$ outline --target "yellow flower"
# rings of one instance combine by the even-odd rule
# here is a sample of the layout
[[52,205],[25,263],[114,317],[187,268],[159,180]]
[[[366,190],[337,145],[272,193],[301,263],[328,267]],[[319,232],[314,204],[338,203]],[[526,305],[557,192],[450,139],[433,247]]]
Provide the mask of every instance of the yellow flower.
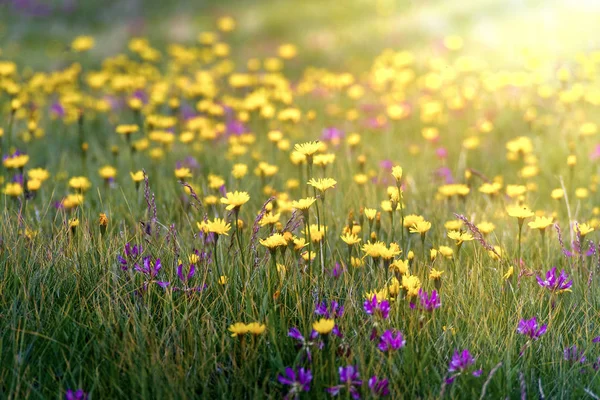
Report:
[[444,227],[449,231],[456,231],[460,230],[463,224],[463,221],[461,220],[451,220],[446,222],[445,221]]
[[474,240],[474,238],[471,233],[467,232],[454,231],[450,231],[447,235],[451,239],[456,241],[456,245],[459,246],[465,241],[470,241]]
[[280,218],[281,214],[282,213],[278,213],[274,214],[269,212],[263,215],[258,224],[262,227],[268,225],[272,225],[278,222]]
[[130,175],[133,181],[137,183],[142,181],[143,179],[144,181],[144,172],[141,170],[134,172],[130,172]]
[[104,166],[99,170],[99,174],[104,180],[113,179],[116,175],[117,171],[114,167],[110,166]]
[[297,144],[294,146],[294,150],[305,156],[309,159],[316,153],[321,149],[321,143],[318,141],[314,141],[312,142],[308,142],[301,144]]
[[246,325],[247,332],[256,335],[262,334],[265,330],[266,329],[266,325],[265,324],[261,324],[258,322],[252,322]]
[[422,220],[424,221],[419,221],[414,223],[410,228],[410,233],[418,233],[422,235],[423,235],[428,231],[431,229],[431,222]]
[[419,215],[411,214],[404,216],[404,228],[409,228],[416,224],[416,223],[425,221],[423,217]]
[[578,227],[579,233],[582,239],[589,233],[590,233],[595,230],[594,229],[593,227],[586,223],[585,223],[578,225]]
[[552,218],[541,216],[543,217],[537,216],[536,216],[535,220],[528,223],[529,228],[532,229],[538,229],[542,232],[544,232],[547,227],[551,225],[552,225],[553,221]]
[[192,177],[192,174],[190,169],[186,167],[181,167],[176,169],[175,170],[175,174],[176,178],[181,179]]
[[48,171],[42,168],[33,168],[35,169],[31,169],[27,172],[29,180],[37,180],[41,182],[43,182],[48,179],[50,175]]
[[239,163],[234,165],[232,170],[232,174],[236,179],[240,179],[244,177],[246,175],[248,170],[248,165]]
[[91,186],[91,183],[87,177],[80,176],[78,177],[74,177],[69,180],[69,186],[74,189],[84,192],[88,190]]
[[69,228],[71,228],[72,229],[78,227],[80,223],[79,219],[75,218],[71,218],[70,220],[69,218],[68,224]]
[[359,243],[362,240],[356,235],[348,232],[341,236],[340,237],[347,245],[351,246]]
[[15,169],[22,168],[26,165],[29,160],[29,156],[25,154],[20,154],[18,155],[12,155],[4,159],[3,164],[7,169]]
[[364,215],[366,216],[368,220],[374,220],[377,214],[377,210],[376,209],[366,208],[362,211],[364,211]]
[[[224,220],[225,219],[216,218],[212,221],[208,221],[206,224],[206,231],[211,233],[215,233],[217,235],[228,235],[228,231],[231,229],[231,225]],[[198,228],[202,229],[201,225],[202,224],[198,223]]]
[[553,189],[551,192],[551,198],[557,200],[559,200],[563,198],[564,196],[564,192],[562,188],[556,188],[558,189]]
[[321,318],[321,319],[317,321],[312,324],[313,329],[318,333],[322,335],[329,334],[333,329],[335,325],[335,321],[332,319]]
[[493,223],[485,221],[484,221],[476,225],[476,227],[480,230],[481,233],[485,235],[490,233],[495,229],[495,225]]
[[121,124],[123,125],[118,125],[116,128],[116,133],[117,133],[121,135],[130,135],[139,131],[139,129],[138,125],[132,124]]
[[389,268],[397,272],[401,275],[404,275],[408,273],[409,268],[409,264],[408,260],[396,260],[391,263]]
[[366,255],[371,257],[374,258],[380,258],[383,252],[385,252],[387,248],[384,242],[379,241],[374,243],[369,242],[364,244],[362,248],[362,250]]
[[83,52],[89,50],[94,47],[95,42],[93,37],[89,36],[78,36],[72,41],[71,45],[71,49],[76,52]]
[[447,246],[441,246],[438,248],[438,252],[443,256],[446,258],[452,258],[454,253],[453,249]]
[[510,279],[512,276],[514,272],[514,267],[512,266],[510,266],[506,273],[503,275],[503,279],[506,280]]
[[533,217],[535,214],[526,206],[511,206],[507,208],[507,212],[509,216],[517,218],[521,221],[527,218]]
[[3,191],[5,195],[13,197],[17,197],[22,195],[23,193],[23,187],[18,183],[7,183]]
[[393,167],[392,168],[392,175],[396,180],[398,182],[402,179],[403,171],[402,167],[400,166],[395,166]]
[[402,286],[406,291],[407,297],[417,296],[420,288],[421,288],[421,282],[418,277],[414,275],[409,275],[407,274],[402,276]]
[[239,335],[243,335],[249,332],[249,328],[246,324],[241,322],[237,322],[237,323],[230,325],[228,329],[231,333],[231,337],[236,337]]
[[34,192],[40,189],[42,182],[39,180],[35,179],[31,179],[27,181],[27,190]]
[[100,213],[99,216],[99,225],[102,226],[106,227],[107,226],[109,221],[105,213]]
[[324,192],[329,189],[334,187],[337,183],[334,179],[330,178],[316,179],[316,181],[313,177],[312,179],[308,181],[308,184],[314,187],[318,190],[322,192]]
[[308,198],[301,199],[297,201],[293,201],[292,204],[292,208],[297,209],[304,211],[309,209],[310,207],[316,200],[314,197],[306,197]]
[[242,205],[249,201],[250,197],[247,192],[242,192],[237,191],[233,192],[227,192],[226,197],[220,198],[220,202],[227,205],[226,209],[229,210],[239,209]]
[[429,279],[435,280],[439,280],[444,272],[445,271],[441,271],[434,268],[432,268],[429,274]]
[[272,250],[276,249],[278,247],[282,246],[287,246],[287,242],[283,235],[279,233],[275,233],[265,239],[261,239],[259,240],[260,244]]
[[225,285],[227,284],[229,280],[227,276],[223,275],[219,277],[218,283],[221,285]]

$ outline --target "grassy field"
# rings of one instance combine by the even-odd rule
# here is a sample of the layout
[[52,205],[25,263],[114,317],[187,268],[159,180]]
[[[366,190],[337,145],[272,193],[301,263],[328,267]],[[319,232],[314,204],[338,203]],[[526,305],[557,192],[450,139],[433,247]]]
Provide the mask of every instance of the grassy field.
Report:
[[597,232],[600,226],[598,114],[600,53],[592,37],[594,3],[514,2],[512,14],[493,0],[466,5],[462,2],[296,2],[283,1],[206,3],[122,2],[49,3],[50,9],[18,8],[18,2],[3,3],[0,30],[0,133],[2,154],[0,208],[0,398],[126,398],[600,398],[600,256]]

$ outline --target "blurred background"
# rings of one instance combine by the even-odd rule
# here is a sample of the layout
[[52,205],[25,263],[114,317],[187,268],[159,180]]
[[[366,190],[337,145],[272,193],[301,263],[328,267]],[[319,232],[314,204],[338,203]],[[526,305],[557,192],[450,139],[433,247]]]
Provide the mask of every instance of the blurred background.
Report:
[[460,35],[464,40],[464,51],[484,58],[491,65],[506,67],[518,61],[525,50],[550,58],[574,57],[578,52],[599,49],[600,0],[345,0],[341,1],[311,0],[219,1],[109,0],[0,0],[0,58],[24,62],[36,69],[53,67],[49,60],[59,60],[67,45],[76,35],[93,35],[97,45],[89,55],[91,61],[124,50],[128,39],[133,36],[147,36],[159,49],[169,42],[194,43],[199,32],[213,29],[216,17],[227,15],[235,18],[237,26],[231,37],[232,53],[241,57],[274,55],[276,47],[283,42],[298,44],[303,65],[314,63],[329,67],[357,64],[364,68],[370,64],[374,56],[386,48],[405,48],[424,53],[443,51],[442,39],[449,35]]

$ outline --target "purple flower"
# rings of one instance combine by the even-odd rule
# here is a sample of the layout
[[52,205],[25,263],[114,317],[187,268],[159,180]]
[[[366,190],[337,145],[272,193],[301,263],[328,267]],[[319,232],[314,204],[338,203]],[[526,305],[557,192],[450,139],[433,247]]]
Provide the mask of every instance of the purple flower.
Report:
[[341,264],[336,262],[334,267],[331,272],[332,277],[337,279],[338,278],[341,276],[344,271],[344,268],[340,265]]
[[131,243],[126,243],[123,256],[119,255],[118,260],[120,264],[123,271],[126,271],[131,263],[134,263],[138,259],[142,252],[142,247],[137,245],[131,246]]
[[321,136],[321,140],[326,141],[335,141],[339,142],[339,140],[343,138],[345,135],[343,131],[337,128],[333,127],[331,127],[323,129]]
[[344,313],[344,306],[340,305],[337,301],[333,300],[330,305],[329,310],[327,307],[327,302],[323,301],[317,304],[314,311],[316,315],[322,316],[328,319],[334,319],[341,318]]
[[600,336],[598,336],[592,339],[592,343],[600,343]]
[[[421,288],[420,288],[417,296],[420,303],[420,308],[426,311],[432,311],[437,308],[441,307],[441,299],[438,293],[434,288],[430,295],[425,291]],[[412,309],[416,309],[416,304],[411,301],[410,306]]]
[[583,351],[578,349],[576,345],[572,346],[564,349],[563,355],[565,360],[571,363],[573,363],[578,362],[583,364],[586,360],[586,358]]
[[380,168],[387,171],[391,171],[394,165],[393,161],[385,159],[386,160],[381,160],[379,164]]
[[532,317],[531,319],[527,320],[523,319],[519,321],[517,332],[524,335],[529,337],[532,340],[536,340],[544,334],[546,333],[547,328],[547,324],[539,326],[537,322],[536,317]]
[[[470,353],[468,349],[465,349],[461,351],[456,350],[453,355],[451,360],[449,364],[448,371],[451,375],[450,377],[446,379],[446,383],[450,384],[460,375],[466,371],[470,367],[475,363],[475,360]],[[483,371],[479,369],[472,372],[471,374],[476,377],[480,377]]]
[[372,376],[368,381],[368,386],[370,390],[373,397],[384,397],[390,395],[389,387],[389,383],[387,379],[380,379],[376,376]]
[[312,375],[310,370],[301,367],[296,371],[290,367],[286,367],[284,375],[279,375],[278,380],[281,384],[286,385],[291,387],[288,393],[283,399],[287,399],[298,398],[301,391],[308,392],[310,389],[310,384],[312,380]]
[[150,257],[144,257],[143,260],[142,266],[136,263],[133,270],[140,272],[146,277],[146,281],[144,283],[144,289],[147,289],[149,283],[154,283],[163,288],[169,286],[170,282],[164,281],[159,281],[155,279],[160,271],[162,265],[160,259],[156,259],[156,260],[153,266]]
[[66,114],[64,107],[57,101],[50,106],[50,113],[54,115],[58,118],[63,118]]
[[301,351],[305,352],[305,356],[307,357],[308,361],[312,361],[311,347],[315,347],[321,349],[325,344],[321,341],[317,341],[319,336],[317,332],[313,330],[307,340],[302,334],[298,328],[292,327],[288,332],[288,336],[296,340],[297,341]]
[[546,279],[544,280],[539,276],[537,276],[537,280],[539,285],[546,288],[551,291],[559,291],[559,292],[567,290],[572,286],[573,280],[567,281],[568,277],[565,271],[563,269],[557,277],[557,268],[553,267],[551,270],[547,271],[546,275]]
[[83,391],[82,389],[78,389],[75,391],[71,390],[73,389],[68,389],[65,394],[65,400],[87,400],[88,398],[88,394]]
[[363,307],[366,313],[375,316],[379,316],[383,319],[387,319],[389,315],[390,305],[387,300],[380,301],[379,303],[376,296],[373,296],[370,300],[368,299],[364,301]]
[[397,350],[405,346],[406,342],[403,335],[400,331],[386,330],[380,338],[380,341],[378,345],[378,349],[382,352],[388,352]]
[[360,378],[358,370],[355,366],[350,365],[345,367],[339,367],[338,371],[341,384],[328,388],[325,390],[333,396],[337,396],[343,389],[346,389],[353,399],[360,399],[360,394],[358,389],[362,384],[362,380],[358,379]]

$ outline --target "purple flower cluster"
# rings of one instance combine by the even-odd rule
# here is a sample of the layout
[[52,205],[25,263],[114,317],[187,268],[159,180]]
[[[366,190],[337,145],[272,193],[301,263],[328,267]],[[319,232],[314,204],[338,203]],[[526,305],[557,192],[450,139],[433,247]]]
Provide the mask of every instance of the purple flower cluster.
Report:
[[350,365],[345,367],[339,367],[338,372],[339,376],[340,384],[326,389],[327,392],[336,397],[342,390],[346,390],[355,400],[360,398],[359,388],[362,384],[362,379],[361,381],[358,369],[354,365]]
[[[470,353],[468,349],[465,349],[461,351],[456,350],[453,355],[449,363],[448,372],[451,375],[446,379],[446,383],[450,384],[460,375],[466,371],[475,363],[475,359],[473,357]],[[480,377],[483,371],[479,369],[472,372],[471,374],[476,377]]]
[[387,330],[380,336],[380,341],[378,345],[378,349],[382,352],[386,353],[397,350],[405,346],[406,342],[403,335],[400,331]]
[[372,397],[384,397],[389,395],[390,393],[389,387],[389,383],[387,379],[380,379],[376,376],[372,376],[368,381],[368,386],[370,390]]
[[285,385],[290,386],[289,392],[283,399],[294,399],[298,398],[301,392],[306,392],[310,391],[310,384],[312,380],[312,376],[311,371],[302,367],[296,370],[289,367],[286,367],[284,375],[279,375],[278,380],[281,384]]
[[537,321],[536,317],[532,317],[532,318],[528,320],[524,319],[520,320],[517,329],[518,333],[529,337],[531,340],[535,340],[539,339],[542,335],[546,333],[547,328],[547,324],[542,325],[540,326]]
[[[420,287],[418,294],[417,298],[418,298],[420,304],[420,308],[425,311],[429,311],[430,312],[440,307],[441,305],[441,298],[438,293],[435,289],[431,292],[431,295],[427,294],[429,293],[421,288]],[[410,306],[413,309],[417,308],[417,305],[411,301]]]
[[150,257],[144,257],[142,265],[135,264],[134,270],[139,272],[143,274],[146,279],[144,283],[144,290],[146,290],[149,284],[154,283],[163,288],[167,288],[171,282],[155,280],[162,266],[159,258],[153,264]]
[[585,363],[586,359],[583,350],[578,350],[577,346],[575,345],[574,345],[564,349],[563,354],[564,360],[565,360],[571,363],[575,363],[578,362],[582,364]]
[[558,276],[557,273],[557,269],[558,268],[554,267],[545,274],[545,280],[538,276],[537,277],[538,284],[542,287],[546,288],[552,292],[559,291],[563,291],[567,290],[571,288],[574,280],[568,280],[568,276],[563,269]]
[[119,255],[118,260],[121,266],[121,269],[124,271],[128,270],[129,266],[130,266],[137,262],[143,250],[141,245],[133,245],[133,247],[130,243],[126,243],[124,251],[123,256]]
[[390,303],[386,300],[379,302],[376,296],[374,296],[369,300],[365,300],[363,306],[364,310],[367,314],[380,317],[383,319],[387,319],[389,316],[390,307]]
[[65,400],[87,400],[88,398],[88,394],[86,393],[81,389],[74,390],[70,389],[68,389],[65,394]]
[[298,328],[292,327],[288,332],[288,336],[298,341],[301,351],[303,351],[308,360],[308,361],[312,361],[311,348],[315,347],[318,349],[322,349],[325,344],[321,341],[317,340],[319,336],[317,332],[313,330],[309,336],[308,339],[304,337]]
[[323,301],[315,306],[315,314],[323,317],[329,319],[334,319],[341,318],[344,313],[344,306],[340,305],[336,300],[332,300],[328,309],[327,305],[327,301]]

